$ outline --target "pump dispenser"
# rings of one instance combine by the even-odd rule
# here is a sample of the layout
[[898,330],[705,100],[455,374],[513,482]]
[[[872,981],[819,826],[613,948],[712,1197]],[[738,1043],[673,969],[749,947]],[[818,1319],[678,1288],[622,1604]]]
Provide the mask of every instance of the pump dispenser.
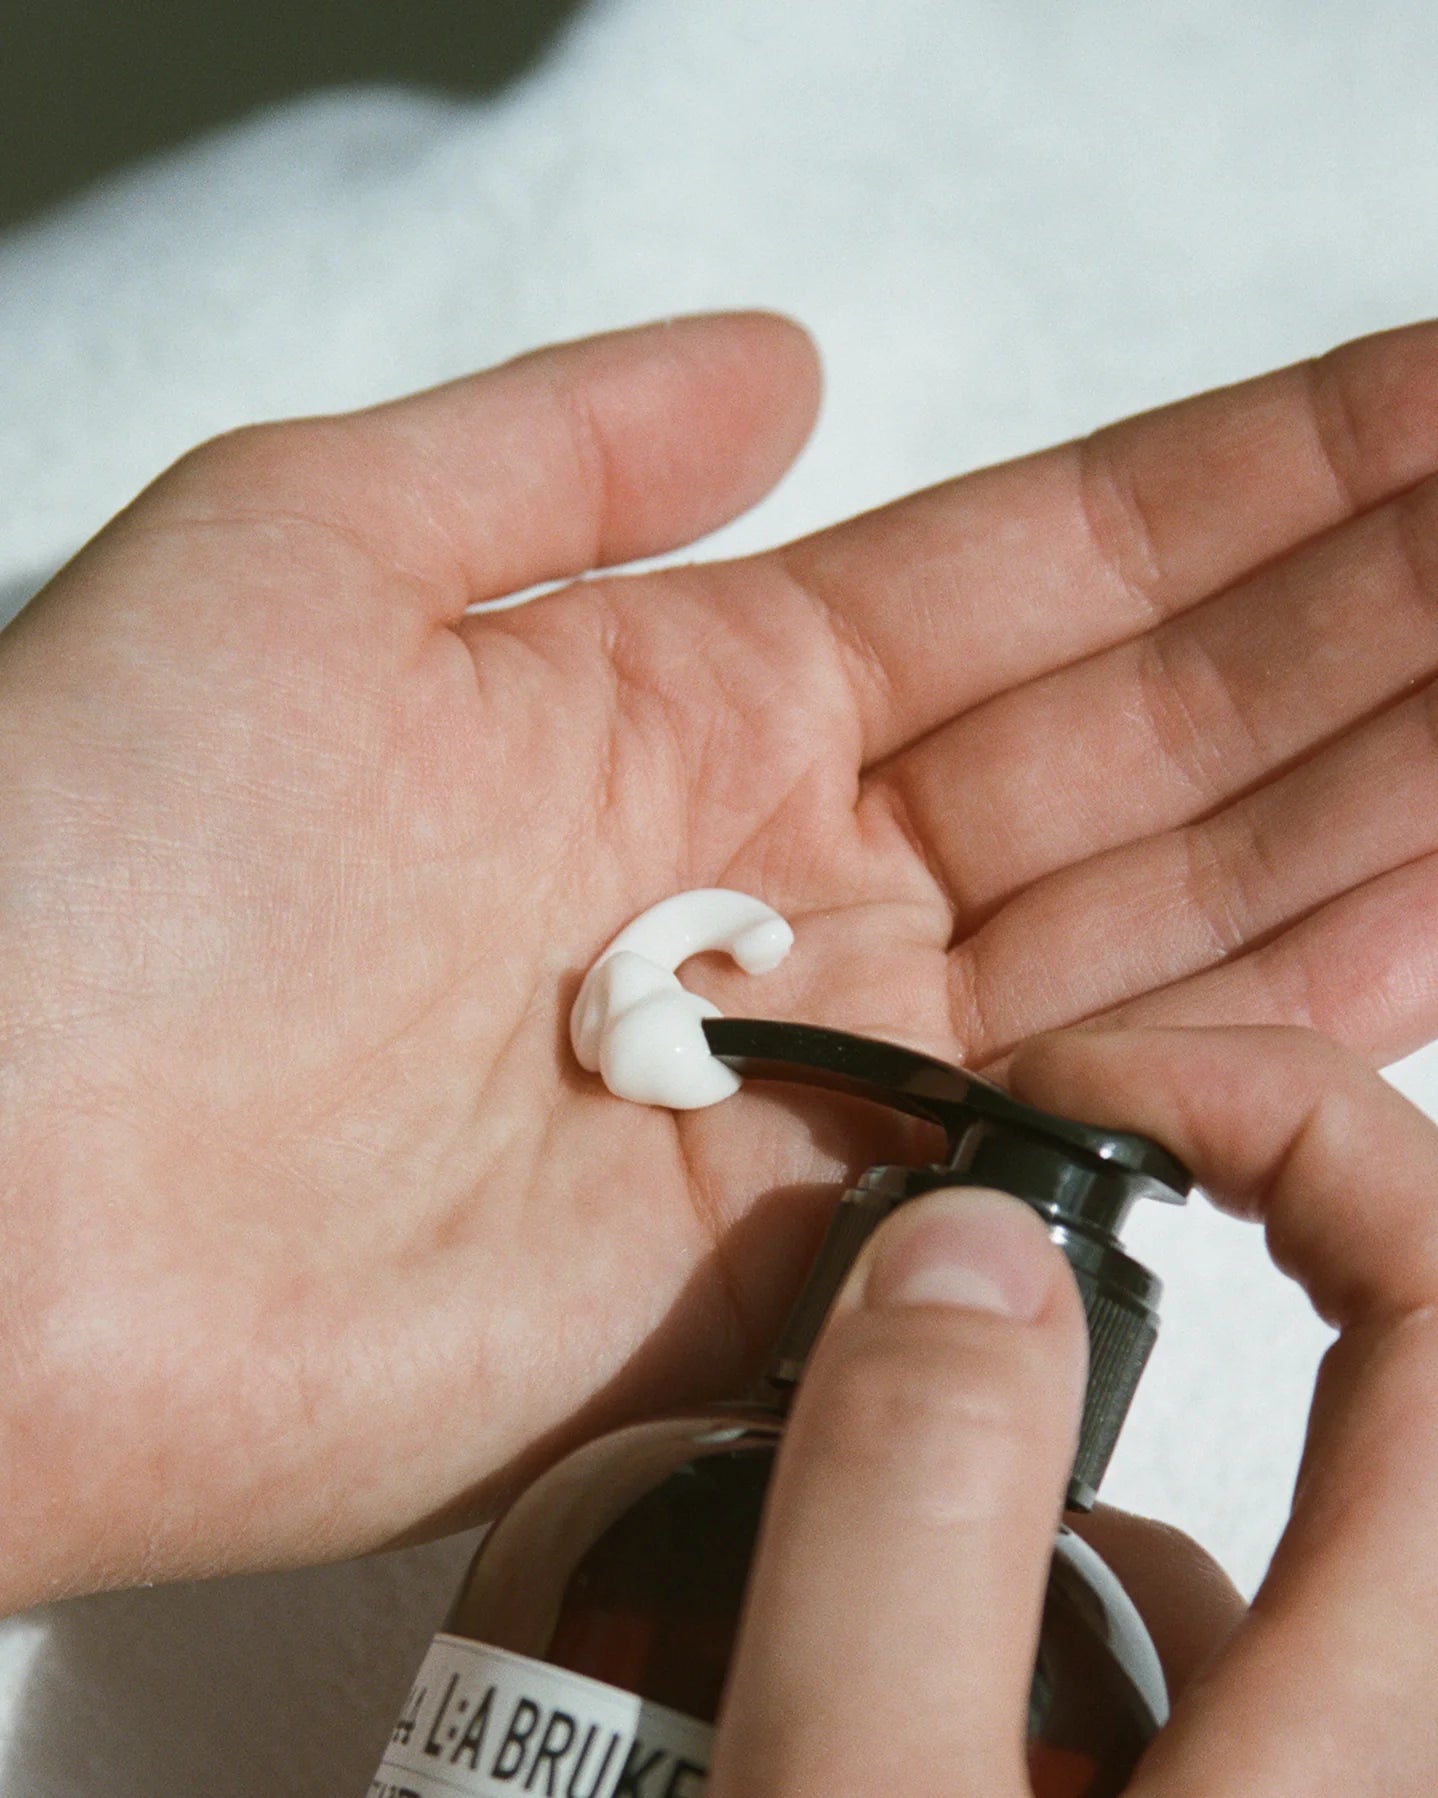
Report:
[[899,1203],[940,1187],[971,1185],[996,1188],[1023,1200],[1041,1215],[1074,1272],[1085,1307],[1090,1343],[1088,1386],[1067,1505],[1082,1512],[1091,1508],[1157,1333],[1158,1278],[1124,1252],[1117,1234],[1140,1197],[1182,1205],[1192,1184],[1188,1172],[1159,1144],[1136,1134],[1097,1128],[1029,1107],[980,1077],[906,1048],[826,1029],[762,1020],[717,1018],[702,1026],[714,1056],[746,1078],[782,1080],[826,1087],[928,1120],[946,1132],[945,1157],[931,1165],[873,1167],[842,1197],[805,1287],[783,1333],[769,1377],[778,1386],[793,1386],[839,1287],[868,1235]]
[[[702,1027],[711,1054],[739,1077],[821,1086],[928,1121],[944,1133],[944,1152],[929,1164],[874,1166],[844,1193],[756,1396],[620,1429],[570,1454],[532,1484],[490,1530],[396,1726],[371,1798],[433,1798],[543,1791],[564,1798],[698,1798],[770,1474],[790,1395],[831,1303],[869,1233],[900,1203],[938,1187],[980,1185],[1008,1192],[1036,1209],[1070,1263],[1082,1293],[1091,1342],[1089,1382],[1067,1505],[1090,1509],[1156,1335],[1159,1280],[1124,1251],[1118,1233],[1137,1199],[1182,1203],[1191,1185],[1187,1171],[1155,1141],[1041,1112],[971,1073],[903,1047],[812,1026],[707,1016]],[[1144,1747],[1168,1713],[1161,1670],[1138,1614],[1105,1563],[1066,1527],[1058,1527],[1029,1706],[1029,1773],[1037,1798],[1110,1798],[1123,1790]]]

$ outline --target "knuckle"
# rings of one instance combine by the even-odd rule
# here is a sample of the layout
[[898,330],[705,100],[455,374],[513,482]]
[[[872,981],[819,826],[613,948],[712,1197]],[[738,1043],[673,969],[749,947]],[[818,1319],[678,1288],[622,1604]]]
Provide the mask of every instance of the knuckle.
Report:
[[1140,462],[1120,452],[1121,437],[1111,429],[1095,433],[1080,443],[1077,468],[1080,507],[1087,532],[1100,558],[1137,605],[1141,619],[1151,623],[1165,616],[1162,599],[1166,557],[1156,525],[1157,512],[1145,491]]
[[344,455],[347,435],[341,420],[308,419],[243,425],[201,443],[182,456],[163,479],[168,496],[196,510],[221,510],[247,505],[295,507],[314,486],[316,476]]
[[171,472],[174,477],[196,484],[227,484],[255,476],[273,465],[283,451],[285,438],[290,427],[272,424],[248,424],[226,431],[197,445],[180,458]]

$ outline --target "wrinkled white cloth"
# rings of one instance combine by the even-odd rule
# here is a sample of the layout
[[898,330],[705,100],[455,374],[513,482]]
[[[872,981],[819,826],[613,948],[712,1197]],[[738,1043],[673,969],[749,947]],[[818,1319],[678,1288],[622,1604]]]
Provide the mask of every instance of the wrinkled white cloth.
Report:
[[[1438,65],[1438,13],[1427,0],[1116,1],[1102,8],[1013,0],[611,0],[592,5],[528,80],[484,105],[379,90],[314,96],[137,169],[0,242],[0,617],[167,461],[204,436],[248,420],[373,402],[553,339],[685,310],[752,303],[789,310],[815,330],[828,366],[828,400],[815,442],[781,490],[713,547],[754,547],[962,470],[1433,310],[1438,298],[1438,156],[1431,71]],[[356,1798],[463,1562],[462,1541],[317,1572],[105,1597],[43,1611],[0,1627],[0,1794],[28,1797]],[[1284,1514],[1322,1332],[1247,1231],[1198,1206],[1135,1232],[1169,1281],[1166,1331],[1114,1467],[1108,1497],[1174,1519],[1205,1540],[1246,1586],[1259,1577]],[[1438,1080],[1428,1053],[1399,1069],[1399,1080],[1431,1104]]]

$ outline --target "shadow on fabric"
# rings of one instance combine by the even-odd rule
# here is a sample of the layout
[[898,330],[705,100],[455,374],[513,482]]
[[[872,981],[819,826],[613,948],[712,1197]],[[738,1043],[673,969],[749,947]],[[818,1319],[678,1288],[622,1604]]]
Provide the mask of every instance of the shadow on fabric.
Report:
[[0,228],[10,225],[117,167],[233,120],[253,109],[320,87],[371,83],[406,84],[461,96],[481,96],[505,87],[538,61],[583,0],[358,0],[88,0],[45,0],[45,5],[13,5],[0,32]]

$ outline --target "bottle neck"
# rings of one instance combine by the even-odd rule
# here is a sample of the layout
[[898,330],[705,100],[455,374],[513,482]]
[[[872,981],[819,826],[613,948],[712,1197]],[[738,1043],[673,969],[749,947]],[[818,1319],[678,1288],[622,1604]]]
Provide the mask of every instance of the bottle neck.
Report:
[[[1160,1283],[1151,1272],[1125,1254],[1107,1226],[1110,1219],[1063,1213],[1057,1205],[1021,1190],[1013,1194],[1038,1212],[1069,1262],[1083,1299],[1089,1336],[1089,1374],[1077,1451],[1068,1491],[1068,1509],[1090,1510],[1156,1336]],[[842,1194],[803,1288],[790,1314],[755,1398],[785,1410],[834,1300],[869,1236],[895,1208],[909,1199],[942,1186],[978,1183],[979,1167],[974,1163],[957,1174],[954,1167],[876,1166]]]

